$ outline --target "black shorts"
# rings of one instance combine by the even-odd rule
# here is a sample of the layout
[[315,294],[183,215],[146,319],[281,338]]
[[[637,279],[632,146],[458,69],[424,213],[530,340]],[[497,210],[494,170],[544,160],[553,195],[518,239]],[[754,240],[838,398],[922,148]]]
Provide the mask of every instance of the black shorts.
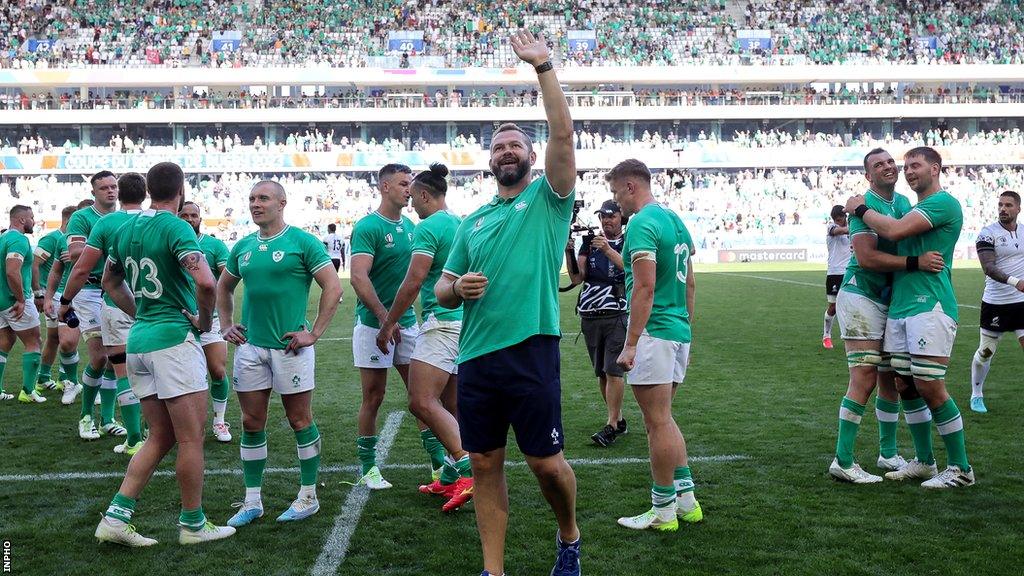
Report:
[[334,267],[337,272],[340,268],[341,264],[341,259],[337,258],[332,258],[331,260]]
[[458,401],[458,418],[463,448],[469,452],[482,453],[506,447],[509,425],[514,431],[518,447],[526,456],[545,457],[562,452],[564,439],[561,418],[560,362],[559,336],[536,335],[514,345],[469,360],[459,365],[457,393]]
[[981,329],[998,333],[1024,330],[1024,302],[1007,304],[992,304],[982,301],[981,305],[980,322]]
[[622,377],[624,372],[616,361],[623,348],[625,341],[628,315],[624,313],[618,315],[595,318],[581,318],[581,327],[595,375],[599,377],[605,375],[616,377]]
[[826,296],[837,296],[841,287],[844,276],[842,273],[837,275],[826,275]]

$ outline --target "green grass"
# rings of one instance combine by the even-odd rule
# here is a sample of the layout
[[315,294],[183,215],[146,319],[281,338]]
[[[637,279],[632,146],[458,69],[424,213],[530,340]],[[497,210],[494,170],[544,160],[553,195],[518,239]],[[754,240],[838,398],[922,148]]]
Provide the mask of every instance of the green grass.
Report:
[[[970,359],[977,345],[978,310],[965,307],[947,383],[964,414],[969,454],[978,476],[977,486],[952,492],[930,493],[913,484],[885,483],[859,487],[834,483],[825,474],[834,449],[838,408],[847,380],[843,351],[820,348],[824,272],[729,268],[729,272],[699,273],[692,364],[674,407],[692,456],[742,454],[746,461],[697,463],[692,467],[707,521],[672,534],[630,532],[615,525],[616,516],[641,512],[649,506],[649,471],[639,464],[576,467],[584,573],[598,575],[737,574],[1018,574],[1024,558],[1022,550],[1024,494],[1018,431],[1024,412],[1017,345],[1005,338],[993,364],[986,395],[991,413],[981,416],[968,411]],[[272,521],[295,495],[298,474],[268,474],[263,495],[268,516],[230,540],[189,549],[176,545],[177,489],[172,477],[156,477],[143,494],[135,521],[140,531],[162,541],[152,549],[133,551],[95,543],[91,533],[120,480],[4,481],[0,505],[0,540],[10,540],[15,574],[309,574],[350,488],[351,474],[322,474],[321,513],[295,526],[278,526]],[[395,488],[371,495],[338,574],[475,575],[482,569],[472,509],[448,516],[439,513],[441,501],[418,494],[415,487],[427,479],[427,464],[412,417],[405,417],[388,461],[423,465],[423,469],[383,469]],[[0,404],[0,475],[79,471],[121,472],[126,463],[110,451],[115,440],[79,441],[75,426],[78,408],[61,406],[52,393],[52,401],[40,406]],[[568,458],[646,457],[646,443],[636,403],[627,395],[626,412],[632,432],[607,450],[592,446],[588,438],[604,421],[602,407],[568,295],[563,295],[563,410]],[[360,390],[348,339],[319,343],[315,413],[323,438],[324,466],[355,465],[355,420]],[[509,468],[511,512],[506,569],[509,575],[547,574],[553,560],[554,521],[527,469]],[[242,493],[241,476],[207,476],[204,507],[212,520],[225,522]],[[296,466],[294,438],[275,399],[269,424],[270,466]],[[237,439],[230,445],[207,442],[207,469],[239,468],[237,438],[240,428],[237,404],[232,398],[228,413]],[[857,444],[856,459],[872,472],[877,454],[877,427],[869,409]],[[978,305],[982,273],[965,269],[954,274],[961,303]],[[327,338],[351,336],[352,294],[347,296]],[[404,408],[402,385],[395,375],[381,416]],[[21,376],[18,346],[7,368],[5,389],[14,391]],[[911,455],[909,435],[902,423],[899,438],[902,454]],[[945,451],[936,435],[938,464],[945,465]],[[814,286],[769,281],[763,277],[810,283]],[[762,279],[728,275],[750,270]]]

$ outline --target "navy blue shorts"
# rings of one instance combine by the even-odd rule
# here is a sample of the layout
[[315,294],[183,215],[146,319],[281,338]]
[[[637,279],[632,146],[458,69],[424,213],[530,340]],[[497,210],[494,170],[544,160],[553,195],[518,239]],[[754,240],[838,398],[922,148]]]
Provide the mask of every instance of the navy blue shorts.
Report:
[[560,361],[559,336],[537,335],[515,345],[486,354],[460,364],[458,374],[458,417],[463,448],[469,452],[482,453],[506,447],[509,425],[513,429],[519,449],[526,455],[536,457],[550,456],[562,452],[564,439],[561,418]]

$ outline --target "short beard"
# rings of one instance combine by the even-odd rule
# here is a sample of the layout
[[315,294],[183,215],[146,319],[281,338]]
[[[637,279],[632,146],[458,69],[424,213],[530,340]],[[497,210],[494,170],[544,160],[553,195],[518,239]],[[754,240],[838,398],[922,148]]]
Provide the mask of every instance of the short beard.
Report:
[[501,164],[496,167],[492,166],[492,170],[499,184],[503,186],[508,187],[515,185],[522,181],[530,173],[530,166],[528,161],[525,160],[518,163],[515,170],[510,173],[504,172]]
[[27,224],[22,226],[22,232],[25,234],[30,234],[34,231],[34,227],[32,226],[28,226]]

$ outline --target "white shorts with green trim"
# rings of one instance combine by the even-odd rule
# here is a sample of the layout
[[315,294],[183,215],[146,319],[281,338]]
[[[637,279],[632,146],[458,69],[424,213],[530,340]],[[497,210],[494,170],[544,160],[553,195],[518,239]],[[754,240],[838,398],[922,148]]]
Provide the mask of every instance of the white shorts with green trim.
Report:
[[363,325],[357,321],[354,328],[352,342],[354,366],[358,368],[380,368],[385,369],[393,366],[408,365],[411,360],[419,330],[416,325],[406,328],[400,328],[401,341],[397,346],[391,345],[387,353],[381,352],[376,343],[376,339],[379,329]]
[[883,351],[892,353],[897,352],[907,353],[913,356],[950,357],[957,332],[957,323],[942,311],[938,303],[933,310],[905,318],[887,320]]
[[410,360],[417,360],[438,368],[450,374],[457,374],[458,368],[456,361],[459,353],[459,341],[462,323],[461,321],[439,321],[432,316],[421,325],[415,343],[415,348]]
[[312,346],[299,349],[296,353],[286,352],[282,349],[273,349],[261,347],[246,343],[237,348],[234,356],[232,385],[235,392],[249,392],[272,389],[282,395],[293,394],[309,391],[315,389],[315,352]]
[[631,385],[649,385],[673,383],[678,384],[684,382],[689,359],[690,343],[683,343],[652,337],[644,330],[637,344],[634,368],[625,374],[626,382]]
[[127,344],[130,330],[133,324],[132,318],[116,306],[110,306],[104,303],[101,312],[101,325],[100,329],[102,342],[104,346],[123,346]]
[[878,303],[863,295],[840,289],[836,303],[836,315],[840,325],[841,336],[843,340],[881,341],[885,333],[888,310],[888,306]]
[[73,300],[72,305],[75,310],[80,322],[78,329],[83,333],[96,332],[101,329],[101,316],[104,305],[101,290],[89,288],[83,288]]
[[158,399],[164,400],[196,392],[204,392],[207,388],[205,356],[194,335],[189,331],[184,342],[172,347],[146,353],[127,353],[126,366],[130,384],[135,394],[140,400],[155,395]]
[[40,326],[40,315],[31,298],[26,299],[22,315],[18,318],[15,318],[12,312],[14,305],[0,312],[0,329],[8,327],[17,332],[31,329]]
[[212,329],[208,332],[201,333],[200,338],[200,345],[204,348],[208,345],[225,342],[221,333],[221,325],[218,317],[214,317],[212,320]]

